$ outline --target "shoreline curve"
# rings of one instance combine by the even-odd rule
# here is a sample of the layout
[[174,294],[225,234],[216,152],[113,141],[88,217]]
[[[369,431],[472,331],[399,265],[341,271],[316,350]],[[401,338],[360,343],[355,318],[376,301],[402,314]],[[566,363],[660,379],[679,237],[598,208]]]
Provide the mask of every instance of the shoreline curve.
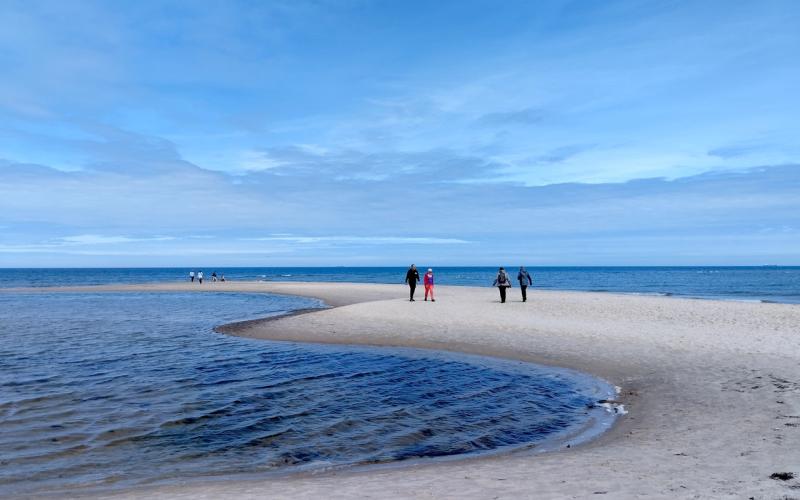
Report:
[[[437,286],[437,303],[407,302],[403,285],[277,282],[228,282],[203,285],[203,292],[264,292],[318,298],[332,308],[226,325],[239,336],[275,340],[432,349],[507,358],[569,368],[601,378],[622,387],[621,399],[630,412],[608,431],[576,449],[533,455],[513,454],[383,470],[334,472],[308,476],[138,488],[103,495],[115,498],[132,498],[144,495],[171,498],[263,497],[273,491],[280,497],[375,498],[594,498],[605,493],[612,497],[770,498],[789,495],[800,486],[797,480],[780,481],[769,477],[776,472],[800,472],[800,305],[736,302],[579,292],[529,291],[529,301],[500,304],[493,289]],[[36,292],[125,291],[201,291],[187,282],[170,284],[37,288]]]

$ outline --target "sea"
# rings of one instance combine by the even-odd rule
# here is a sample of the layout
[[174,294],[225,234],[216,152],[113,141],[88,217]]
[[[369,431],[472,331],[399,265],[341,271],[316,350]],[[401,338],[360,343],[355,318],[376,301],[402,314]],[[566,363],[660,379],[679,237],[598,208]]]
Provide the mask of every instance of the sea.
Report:
[[[616,414],[599,402],[616,397],[615,388],[605,381],[574,371],[514,361],[423,350],[272,342],[228,336],[214,331],[215,326],[237,321],[275,316],[325,305],[314,299],[266,294],[159,292],[50,292],[43,287],[53,286],[182,281],[188,278],[189,268],[149,269],[0,269],[0,496],[67,495],[199,481],[216,481],[364,467],[380,467],[518,451],[550,450],[591,437],[612,425]],[[530,268],[535,288],[596,291],[716,299],[800,303],[800,267],[697,268]],[[402,284],[406,268],[226,268],[202,267],[207,279],[213,271],[229,280],[345,281]],[[491,286],[496,267],[443,267],[434,269],[438,285]]]
[[[655,295],[710,299],[737,300],[788,303],[800,303],[800,266],[753,266],[749,267],[528,267],[534,281],[533,289],[587,291]],[[189,271],[204,271],[207,280],[214,271],[229,280],[361,282],[366,283],[403,283],[406,267],[238,267],[232,268],[208,266],[201,268],[26,269],[0,269],[0,287],[29,287],[177,281],[187,280]],[[490,286],[497,272],[497,267],[435,267],[436,284],[445,285]],[[512,277],[516,276],[517,267],[506,265]],[[430,266],[419,264],[418,268],[424,271]]]

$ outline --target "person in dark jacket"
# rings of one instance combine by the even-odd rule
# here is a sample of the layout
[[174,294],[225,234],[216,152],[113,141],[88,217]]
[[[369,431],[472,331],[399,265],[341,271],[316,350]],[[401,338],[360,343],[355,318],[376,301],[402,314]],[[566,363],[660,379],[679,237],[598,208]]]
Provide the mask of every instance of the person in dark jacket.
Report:
[[420,280],[419,274],[414,264],[412,264],[407,272],[405,280],[409,287],[410,295],[410,301],[415,301],[414,298],[415,289],[417,284]]
[[496,286],[499,288],[501,303],[505,303],[506,299],[506,290],[512,286],[510,278],[504,268],[500,267],[496,278],[492,286]]
[[526,302],[527,298],[526,291],[528,286],[532,284],[532,279],[530,275],[524,267],[525,266],[521,266],[518,273],[517,279],[520,284],[521,293],[523,302]]

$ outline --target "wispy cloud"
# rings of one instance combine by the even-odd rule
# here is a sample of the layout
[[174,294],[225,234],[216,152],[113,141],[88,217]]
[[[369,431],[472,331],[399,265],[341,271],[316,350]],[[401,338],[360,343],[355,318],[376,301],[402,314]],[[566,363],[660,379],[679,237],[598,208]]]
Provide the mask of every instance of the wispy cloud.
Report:
[[168,241],[176,239],[170,236],[139,237],[117,236],[111,236],[92,234],[81,234],[83,235],[68,236],[57,239],[58,244],[67,245],[107,245],[127,243],[137,243],[163,241]]
[[[536,255],[561,256],[563,263],[588,264],[590,241],[603,241],[606,263],[625,263],[624,259],[610,262],[611,249],[638,260],[641,250],[654,262],[671,263],[693,241],[699,245],[695,250],[710,255],[730,255],[726,248],[713,245],[713,235],[721,239],[734,235],[753,258],[738,262],[759,262],[761,254],[776,262],[775,245],[791,248],[800,233],[768,229],[793,227],[800,205],[796,194],[800,186],[800,165],[755,168],[737,172],[715,172],[672,180],[657,178],[618,183],[571,183],[536,186],[509,183],[451,184],[426,184],[409,177],[407,183],[345,179],[335,182],[307,176],[298,184],[293,177],[259,173],[228,177],[174,177],[154,185],[133,181],[126,183],[126,195],[104,197],[103,211],[81,203],[88,193],[114,192],[121,178],[102,173],[80,175],[80,184],[73,183],[72,174],[30,182],[30,178],[5,177],[0,184],[0,224],[5,225],[0,253],[9,257],[0,263],[36,262],[35,255],[114,256],[150,256],[158,262],[180,265],[181,254],[195,262],[199,257],[230,256],[228,261],[247,265],[247,256],[272,256],[271,264],[358,263],[356,253],[363,264],[418,260],[420,252],[437,263],[488,263],[507,254],[529,253],[528,262],[538,262]],[[164,214],[163,206],[171,198],[187,209]],[[56,213],[39,203],[45,195],[62,208]],[[77,220],[92,231],[73,230],[60,237]],[[142,234],[139,229],[144,219],[153,234]],[[24,223],[28,220],[50,220],[49,224]],[[659,245],[644,244],[657,238]],[[107,231],[111,224],[118,232]]]
[[546,164],[560,163],[570,159],[582,153],[592,150],[596,146],[592,145],[574,144],[576,145],[569,145],[556,148],[534,158],[533,160],[535,163]]
[[270,167],[263,170],[274,176],[305,178],[309,177],[324,178],[336,181],[347,180],[380,181],[417,179],[421,182],[476,180],[487,179],[498,175],[506,165],[478,156],[469,156],[445,149],[441,149],[413,152],[389,151],[374,153],[356,150],[329,150],[313,149],[307,146],[289,146],[278,148],[266,148],[262,150],[262,162]]
[[727,159],[738,158],[756,153],[765,149],[766,145],[759,143],[741,143],[715,148],[708,151],[708,155],[727,160]]
[[[63,251],[72,251],[83,248],[100,246],[111,247],[136,243],[136,244],[172,241],[177,238],[169,236],[135,237],[113,235],[81,234],[82,235],[67,236],[36,242],[21,244],[0,244],[0,252],[11,253],[22,253],[26,252],[43,253],[49,253]],[[103,252],[113,251],[106,248]]]
[[305,236],[283,235],[271,235],[271,236],[252,238],[246,238],[243,240],[256,241],[274,241],[289,242],[299,244],[311,245],[320,243],[327,244],[354,245],[443,245],[466,244],[471,243],[466,240],[454,238],[412,237],[363,236]]
[[543,121],[546,116],[546,111],[541,108],[530,107],[514,111],[494,112],[485,114],[478,118],[478,123],[486,125],[534,125]]

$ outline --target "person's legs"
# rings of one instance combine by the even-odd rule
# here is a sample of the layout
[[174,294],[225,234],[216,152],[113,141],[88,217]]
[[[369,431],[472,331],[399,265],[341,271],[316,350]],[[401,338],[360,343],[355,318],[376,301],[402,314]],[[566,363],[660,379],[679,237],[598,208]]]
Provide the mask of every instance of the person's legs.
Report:
[[501,300],[501,303],[504,303],[506,299],[506,287],[500,286],[499,288]]
[[411,284],[409,285],[410,295],[410,301],[414,301],[414,296],[416,285],[417,284]]
[[428,296],[431,291],[431,289],[430,285],[425,285],[425,301],[429,300],[428,299]]
[[521,290],[522,298],[523,302],[526,302],[527,298],[526,294],[527,286],[525,285],[521,285]]
[[432,284],[430,287],[430,291],[431,301],[435,301],[434,294],[434,287]]

